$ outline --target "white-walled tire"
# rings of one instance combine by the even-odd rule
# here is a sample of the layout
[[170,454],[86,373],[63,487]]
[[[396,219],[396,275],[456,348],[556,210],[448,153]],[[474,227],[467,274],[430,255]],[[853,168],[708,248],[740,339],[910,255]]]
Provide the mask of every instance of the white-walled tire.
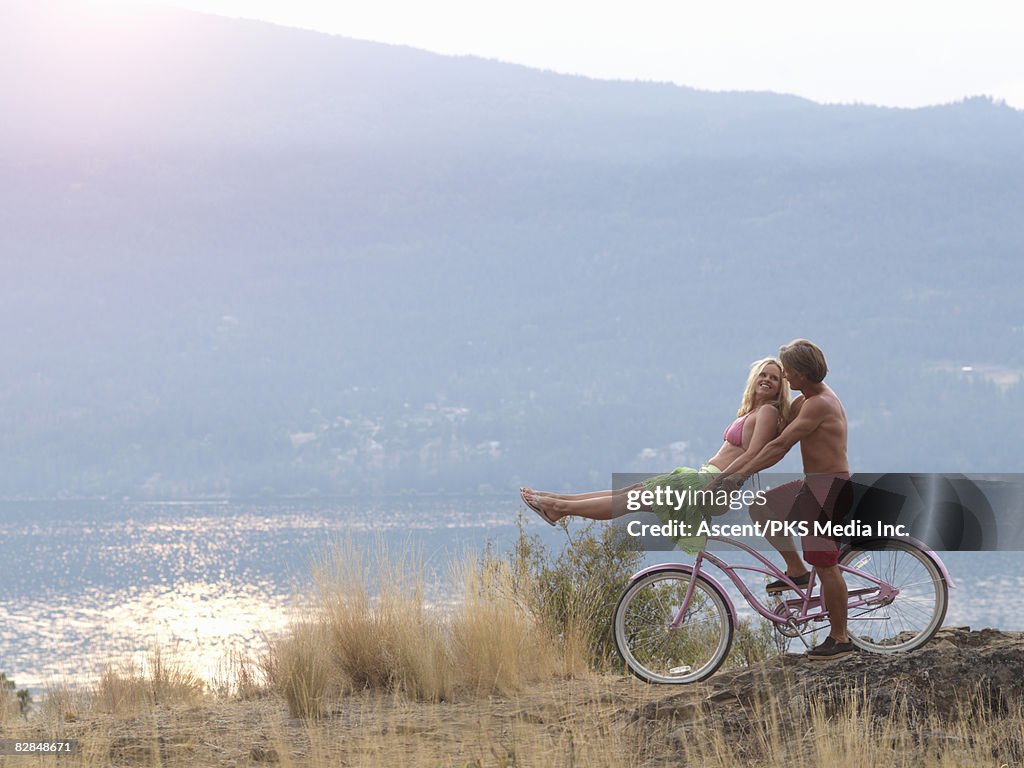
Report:
[[686,615],[676,629],[669,626],[678,613],[693,575],[689,572],[666,568],[646,574],[630,584],[619,599],[613,618],[616,647],[631,672],[647,683],[682,684],[700,681],[714,673],[726,659],[732,645],[734,622],[727,599],[716,586],[702,576],[697,576],[691,603]]
[[[948,606],[948,586],[941,570],[929,555],[913,544],[895,539],[880,539],[847,548],[841,554],[839,564],[855,567],[898,588],[899,593],[890,604],[867,610],[852,608],[848,619],[848,633],[855,646],[874,653],[896,653],[917,649],[931,639],[941,626]],[[868,588],[872,582],[845,571],[844,576],[849,589]]]

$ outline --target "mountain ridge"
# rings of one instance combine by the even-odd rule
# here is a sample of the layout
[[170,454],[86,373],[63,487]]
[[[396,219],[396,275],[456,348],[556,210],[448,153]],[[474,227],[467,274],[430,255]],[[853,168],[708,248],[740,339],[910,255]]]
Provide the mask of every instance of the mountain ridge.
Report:
[[[0,495],[184,496],[513,489],[524,480],[567,487],[606,483],[612,471],[652,471],[705,459],[738,401],[747,363],[799,335],[821,342],[852,417],[851,457],[859,470],[1014,471],[1009,435],[1023,416],[1011,405],[1024,375],[1016,288],[1022,283],[1024,115],[986,99],[917,110],[818,105],[793,97],[710,94],[668,85],[597,81],[281,28],[174,11],[175,23],[114,47],[102,26],[84,43],[75,24],[0,30],[2,70],[21,73],[0,82],[12,118],[0,123],[1,320],[9,330],[0,375]],[[52,54],[68,39],[90,58]]]

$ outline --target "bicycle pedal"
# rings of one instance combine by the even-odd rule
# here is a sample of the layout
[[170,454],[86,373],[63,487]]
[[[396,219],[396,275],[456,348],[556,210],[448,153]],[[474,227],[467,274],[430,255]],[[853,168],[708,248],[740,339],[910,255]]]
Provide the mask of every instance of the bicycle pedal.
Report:
[[[770,595],[779,594],[788,591],[793,591],[793,587],[788,583],[780,579],[768,583],[765,587],[766,593]],[[801,576],[790,579],[796,586],[802,589],[806,589],[810,581],[811,573],[809,572]]]

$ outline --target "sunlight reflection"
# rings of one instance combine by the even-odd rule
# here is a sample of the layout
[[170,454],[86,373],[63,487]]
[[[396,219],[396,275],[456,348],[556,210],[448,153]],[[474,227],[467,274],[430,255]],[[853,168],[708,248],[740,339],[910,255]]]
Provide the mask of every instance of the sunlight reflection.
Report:
[[255,659],[265,646],[265,638],[283,631],[293,611],[294,601],[274,592],[270,584],[245,586],[223,582],[192,582],[172,588],[153,586],[143,590],[123,589],[112,593],[95,590],[73,601],[54,605],[31,600],[12,605],[0,605],[0,627],[17,627],[17,633],[0,630],[0,645],[13,644],[19,637],[33,639],[32,647],[17,648],[21,668],[31,672],[18,674],[18,684],[37,688],[57,680],[85,685],[96,680],[105,666],[133,661],[139,666],[156,647],[173,653],[175,659],[204,679],[214,679],[232,652]]

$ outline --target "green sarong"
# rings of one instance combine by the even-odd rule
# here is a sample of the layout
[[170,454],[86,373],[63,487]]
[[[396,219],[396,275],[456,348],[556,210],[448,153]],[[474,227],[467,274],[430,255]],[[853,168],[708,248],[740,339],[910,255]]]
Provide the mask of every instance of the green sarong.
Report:
[[[703,550],[706,545],[706,535],[696,535],[700,523],[710,516],[722,513],[723,509],[714,505],[697,503],[685,503],[677,510],[674,504],[652,504],[652,510],[664,524],[674,521],[687,526],[695,535],[675,537],[676,546],[693,555]],[[646,490],[653,491],[659,488],[672,490],[674,497],[676,492],[688,497],[701,490],[722,472],[719,468],[709,464],[703,464],[699,470],[689,467],[678,467],[671,473],[654,476],[642,482]]]

